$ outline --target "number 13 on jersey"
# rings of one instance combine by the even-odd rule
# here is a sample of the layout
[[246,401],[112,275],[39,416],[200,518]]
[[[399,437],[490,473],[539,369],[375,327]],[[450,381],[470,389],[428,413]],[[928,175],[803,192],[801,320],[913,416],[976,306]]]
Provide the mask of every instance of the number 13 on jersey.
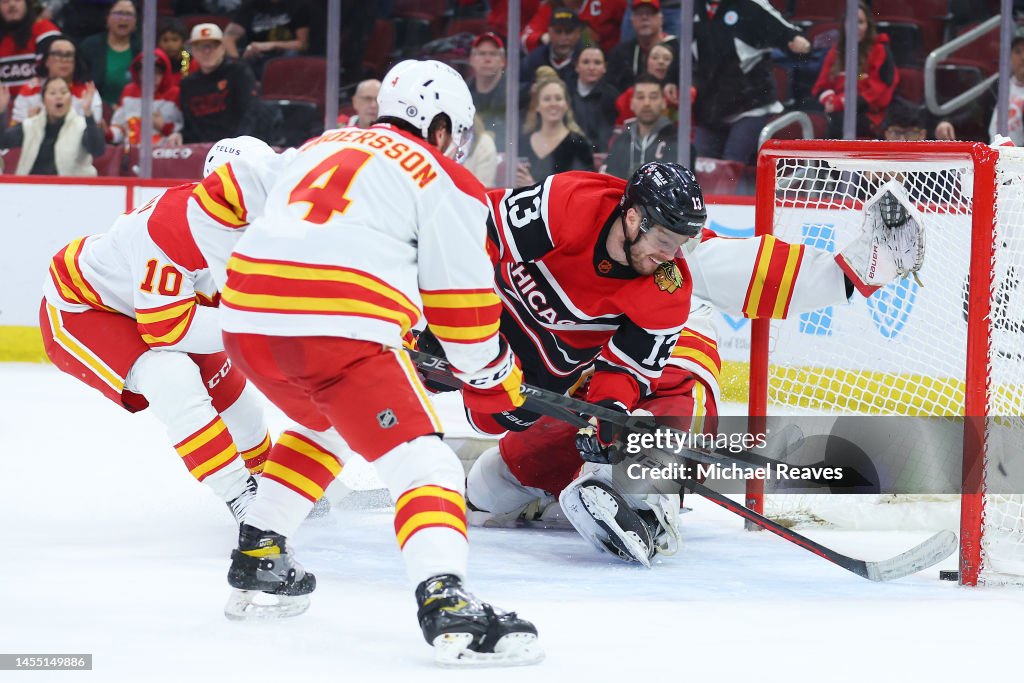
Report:
[[346,193],[360,171],[372,157],[371,153],[357,149],[347,148],[329,156],[309,171],[289,193],[289,204],[304,202],[310,205],[303,220],[320,225],[327,223],[336,213],[343,215],[351,202]]

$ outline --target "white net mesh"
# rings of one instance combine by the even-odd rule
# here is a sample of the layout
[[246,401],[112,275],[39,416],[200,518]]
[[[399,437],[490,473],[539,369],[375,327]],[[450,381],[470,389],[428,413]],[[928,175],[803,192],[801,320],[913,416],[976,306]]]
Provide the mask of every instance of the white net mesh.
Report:
[[[816,158],[782,157],[777,160],[773,232],[782,239],[833,251],[844,246],[863,219],[862,206],[887,181],[898,179],[922,215],[927,233],[927,255],[917,283],[913,278],[890,284],[867,299],[856,294],[851,302],[772,323],[769,346],[768,413],[847,414],[872,414],[948,417],[952,423],[963,415],[968,337],[966,310],[972,234],[972,209],[975,201],[993,201],[992,196],[973,198],[974,166],[970,155],[921,155],[919,147],[905,156],[891,154],[884,160],[853,159],[841,154],[830,155],[826,142]],[[1007,443],[1024,444],[1024,281],[1024,156],[1012,149],[1000,157],[996,198],[998,238],[995,260],[989,383],[991,415],[1005,416],[989,439],[1001,440],[1000,453],[1012,452]],[[860,528],[958,528],[957,496],[768,496],[765,501],[768,515],[794,523],[821,523]],[[990,495],[985,497],[984,571],[1024,575],[1024,523],[1020,496]],[[988,463],[988,475],[1014,463]],[[962,452],[962,443],[943,444]]]

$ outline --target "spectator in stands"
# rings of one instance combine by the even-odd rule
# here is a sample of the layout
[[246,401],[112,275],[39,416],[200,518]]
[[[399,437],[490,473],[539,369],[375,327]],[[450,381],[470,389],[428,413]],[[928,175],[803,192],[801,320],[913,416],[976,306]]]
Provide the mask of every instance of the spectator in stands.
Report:
[[376,120],[378,116],[378,108],[377,97],[382,83],[376,79],[369,79],[360,82],[357,86],[351,102],[356,113],[347,120],[343,125],[364,128],[369,128]]
[[472,147],[464,165],[485,187],[494,187],[496,183],[498,157],[496,144],[493,135],[486,131],[479,116],[474,118],[474,138]]
[[[72,109],[71,82],[61,77],[51,77],[44,82],[42,90],[43,111],[0,133],[0,148],[22,148],[15,174],[23,175],[97,176],[97,172],[92,163],[93,157],[102,155],[105,149],[104,136],[92,114],[92,101],[96,94],[95,86],[90,84],[84,94],[83,107],[86,113],[83,118]],[[10,99],[10,89],[0,84],[0,109],[5,109]]]
[[[898,74],[887,34],[877,32],[874,17],[867,5],[861,2],[858,11],[858,63],[856,136],[864,138],[881,138],[884,119],[898,82]],[[828,118],[828,133],[831,138],[843,138],[843,112],[845,108],[845,73],[843,66],[845,51],[845,31],[840,31],[838,41],[827,53],[817,80],[811,91],[822,104]]]
[[[669,77],[670,68],[675,58],[672,48],[666,44],[660,44],[652,47],[649,52],[647,58],[646,74],[655,77],[661,85],[666,107],[666,114],[672,121],[677,120],[679,103],[678,88],[678,80],[673,81]],[[633,87],[630,87],[619,96],[616,101],[616,125],[620,125],[633,116],[632,103]]]
[[192,59],[190,54],[184,47],[187,35],[184,25],[178,20],[172,17],[165,17],[160,20],[157,30],[157,47],[167,55],[171,65],[171,70],[167,77],[171,85],[178,87],[182,78],[190,73]]
[[506,57],[504,41],[495,32],[487,32],[475,37],[470,51],[469,62],[472,74],[467,83],[478,115],[482,120],[485,130],[493,134],[498,144],[505,145],[505,119],[506,115],[505,94],[506,85],[505,76]]
[[35,75],[37,43],[50,36],[58,35],[61,31],[51,21],[38,18],[35,10],[29,0],[0,0],[0,83],[8,87],[12,97],[16,97]]
[[612,141],[604,170],[604,172],[627,180],[637,168],[650,161],[676,162],[677,129],[665,115],[666,105],[661,84],[657,78],[649,74],[641,74],[632,90],[631,105],[635,118],[627,122],[625,130]]
[[105,30],[107,17],[110,7],[116,0],[48,0],[45,4],[41,15],[60,26],[62,33],[78,44],[87,37]]
[[[340,15],[341,24],[340,41],[340,60],[341,72],[339,77],[340,89],[344,91],[352,90],[356,84],[367,76],[375,74],[364,73],[363,64],[371,39],[373,41],[380,2],[369,2],[365,0],[341,0]],[[327,3],[322,1],[307,4],[310,14],[309,46],[307,54],[326,57],[327,27]]]
[[773,115],[784,111],[777,94],[768,49],[774,47],[802,54],[810,50],[810,44],[800,33],[800,29],[787,21],[766,3],[759,0],[724,0],[720,2],[697,3],[695,10],[694,40],[696,48],[694,79],[697,93],[694,105],[695,141],[697,155],[749,163],[754,161],[760,131]]
[[[309,47],[310,17],[309,9],[304,1],[266,0],[244,0],[224,31],[224,43],[228,56],[236,58],[241,54],[257,76],[261,77],[263,66],[268,59],[279,56],[292,56],[306,53]],[[239,42],[245,40],[244,51],[240,50]]]
[[[608,55],[608,80],[620,93],[630,87],[638,76],[646,70],[648,54],[655,45],[666,44],[676,53],[678,49],[677,38],[663,31],[663,19],[660,0],[632,0],[631,22],[635,32],[635,38],[621,43]],[[678,81],[678,66],[674,62],[668,77]]]
[[586,45],[595,42],[606,52],[614,48],[619,42],[620,30],[626,10],[627,0],[602,0],[598,2],[589,2],[585,0],[548,0],[542,3],[522,32],[521,39],[524,50],[529,52],[544,44],[549,44],[550,38],[547,29],[552,12],[561,8],[567,8],[577,13],[589,29],[594,41],[585,41]]
[[[663,25],[665,32],[671,35],[679,35],[681,29],[682,9],[682,0],[661,0],[660,4],[663,17]],[[626,42],[634,39],[636,35],[632,21],[632,8],[630,4],[626,10],[620,30],[619,42]]]
[[523,62],[521,82],[524,86],[532,82],[539,66],[549,66],[556,72],[559,78],[567,83],[575,82],[574,64],[579,52],[582,48],[581,41],[584,24],[573,10],[566,8],[560,8],[552,11],[548,27],[549,42],[534,49]]
[[515,187],[536,184],[552,174],[573,170],[594,170],[592,147],[575,121],[570,104],[571,99],[567,85],[550,66],[541,66],[537,71],[535,81],[531,89],[530,103],[523,124],[524,133],[519,142],[520,159],[517,165]]
[[204,23],[193,27],[190,37],[193,58],[199,69],[181,80],[179,105],[185,119],[182,134],[184,143],[213,142],[223,138],[258,133],[262,108],[257,95],[257,86],[251,70],[244,62],[226,58],[222,31],[216,24]]
[[[180,135],[172,137],[175,133],[180,133],[183,123],[182,113],[178,105],[179,89],[168,75],[171,71],[170,61],[166,54],[158,48],[155,52],[154,89],[152,104],[152,142],[159,145],[180,142]],[[132,80],[124,89],[119,103],[113,113],[110,126],[112,144],[126,143],[136,145],[141,142],[142,92],[141,81],[142,53],[131,64]]]
[[614,126],[616,115],[615,107],[617,92],[605,79],[606,65],[604,54],[600,47],[587,47],[581,51],[576,62],[576,84],[572,91],[572,108],[577,122],[592,145],[595,152],[602,153],[606,151]]
[[133,59],[141,50],[140,37],[136,34],[137,20],[137,11],[131,0],[118,0],[111,5],[107,15],[107,31],[92,35],[82,42],[80,50],[90,68],[92,81],[95,83],[104,103],[112,107],[117,103],[124,87],[130,80],[129,68]]
[[[490,0],[490,9],[487,16],[487,26],[504,40],[508,35],[508,0]],[[520,0],[520,27],[527,26],[539,9],[542,0]]]
[[[78,114],[84,116],[83,100],[86,89],[91,83],[88,79],[88,69],[72,41],[62,34],[48,37],[38,42],[36,50],[38,61],[35,78],[25,85],[14,99],[11,114],[11,125],[18,123],[38,113],[43,109],[42,96],[42,83],[49,77],[61,77],[71,83],[72,99],[72,107]],[[99,98],[92,98],[92,112],[94,120],[102,125],[102,105]]]
[[[1007,134],[1015,146],[1024,146],[1024,34],[1019,33],[1011,40],[1010,63],[1011,76],[1009,84],[1009,108],[1007,122]],[[958,138],[957,127],[966,123],[962,114],[957,124],[947,119],[940,121],[935,130],[935,138],[942,140],[954,140]],[[989,120],[988,133],[989,141],[993,141],[997,133],[997,112],[994,107]],[[994,90],[999,83],[993,83]]]

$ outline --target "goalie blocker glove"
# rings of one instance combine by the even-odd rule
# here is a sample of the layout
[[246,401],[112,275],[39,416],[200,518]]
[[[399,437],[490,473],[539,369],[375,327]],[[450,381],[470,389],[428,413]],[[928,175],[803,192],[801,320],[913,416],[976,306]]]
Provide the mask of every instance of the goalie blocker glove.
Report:
[[859,292],[868,297],[883,286],[920,270],[924,262],[925,248],[924,220],[901,183],[894,179],[884,184],[864,205],[864,218],[851,241],[840,249],[836,261]]

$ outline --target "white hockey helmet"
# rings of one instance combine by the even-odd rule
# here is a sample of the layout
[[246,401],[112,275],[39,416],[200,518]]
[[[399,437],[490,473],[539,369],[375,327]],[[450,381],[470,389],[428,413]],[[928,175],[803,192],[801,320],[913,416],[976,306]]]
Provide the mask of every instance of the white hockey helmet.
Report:
[[241,136],[221,139],[212,146],[205,159],[203,174],[204,179],[222,165],[238,159],[244,159],[257,162],[262,158],[269,158],[275,155],[274,150],[263,141],[251,136]]
[[394,66],[385,76],[377,97],[380,117],[389,116],[404,120],[416,127],[426,139],[431,122],[438,114],[446,114],[451,121],[453,141],[451,147],[443,152],[461,163],[468,154],[472,139],[475,109],[470,92],[464,80],[455,69],[441,62],[433,60],[406,60]]

